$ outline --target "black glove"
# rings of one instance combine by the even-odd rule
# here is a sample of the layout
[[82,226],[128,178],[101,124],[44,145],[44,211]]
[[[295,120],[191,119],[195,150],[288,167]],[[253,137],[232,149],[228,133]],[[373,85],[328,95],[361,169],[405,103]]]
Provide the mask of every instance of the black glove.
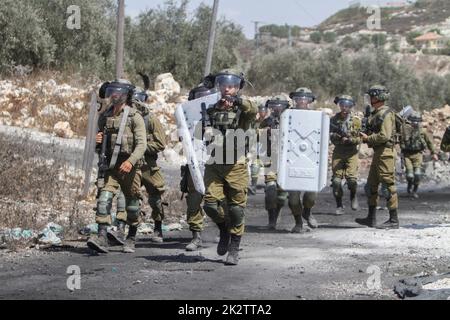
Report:
[[234,105],[232,106],[237,106],[242,105],[242,98],[241,98],[237,96],[223,96],[223,98],[224,100],[232,103]]

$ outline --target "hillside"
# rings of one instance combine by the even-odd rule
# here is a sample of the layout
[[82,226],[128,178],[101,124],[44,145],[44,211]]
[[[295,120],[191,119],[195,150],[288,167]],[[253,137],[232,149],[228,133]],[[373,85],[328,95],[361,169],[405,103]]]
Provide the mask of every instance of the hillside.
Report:
[[[441,23],[450,17],[450,1],[446,0],[419,0],[414,4],[401,8],[390,8],[384,7],[381,11],[382,19],[381,24],[382,30],[392,34],[405,34],[416,29]],[[318,28],[323,31],[326,30],[332,30],[341,35],[357,32],[361,30],[367,29],[367,19],[370,15],[367,11],[367,7],[357,7],[355,8],[347,8],[340,11],[330,17],[320,24]]]

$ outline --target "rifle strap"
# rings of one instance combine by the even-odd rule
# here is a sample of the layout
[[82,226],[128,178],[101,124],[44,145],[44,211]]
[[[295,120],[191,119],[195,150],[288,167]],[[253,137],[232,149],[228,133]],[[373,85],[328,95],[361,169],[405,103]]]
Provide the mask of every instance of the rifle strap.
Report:
[[113,169],[115,167],[121,147],[126,124],[130,111],[130,107],[126,106],[123,113],[120,124],[118,135],[116,141],[116,142],[110,164],[109,169]]

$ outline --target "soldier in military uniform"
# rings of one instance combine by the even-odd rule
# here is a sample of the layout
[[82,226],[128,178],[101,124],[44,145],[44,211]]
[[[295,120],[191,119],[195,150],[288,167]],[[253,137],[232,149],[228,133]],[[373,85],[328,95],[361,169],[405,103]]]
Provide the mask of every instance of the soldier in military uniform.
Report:
[[[238,252],[242,236],[245,229],[245,210],[247,203],[247,191],[249,183],[248,168],[248,161],[244,150],[238,150],[235,143],[227,142],[230,133],[245,132],[249,130],[256,117],[257,109],[256,105],[251,101],[240,97],[238,92],[245,86],[245,80],[243,74],[234,70],[223,70],[212,77],[216,86],[222,95],[222,99],[213,107],[208,110],[208,115],[212,126],[215,130],[213,145],[217,147],[211,152],[211,158],[206,165],[204,178],[206,190],[204,201],[204,211],[217,225],[220,231],[220,238],[217,249],[217,253],[222,256],[229,252],[226,261],[226,265],[237,265],[239,258]],[[226,218],[222,216],[219,209],[225,200],[227,204]],[[229,161],[227,154],[231,155],[234,161]],[[243,141],[237,141],[238,145]]]
[[107,227],[111,225],[111,209],[113,197],[119,188],[123,191],[126,201],[127,216],[116,219],[129,225],[129,232],[125,243],[129,246],[134,247],[135,239],[139,222],[140,202],[141,172],[140,168],[146,145],[145,123],[142,117],[135,109],[130,107],[134,87],[127,80],[118,80],[107,85],[105,95],[111,102],[112,107],[99,118],[99,132],[96,138],[97,145],[101,145],[105,138],[108,147],[106,151],[109,167],[105,177],[105,186],[101,189],[97,204],[96,222],[98,226],[98,235],[91,237],[87,243],[88,247],[100,253],[108,253]]
[[[250,194],[254,195],[256,194],[257,186],[260,170],[262,166],[261,162],[258,155],[258,151],[256,150],[255,149],[256,153],[252,161],[250,168],[251,180],[251,184],[249,188],[249,192]],[[269,115],[269,111],[266,105],[265,104],[258,106],[258,115],[253,127],[256,131],[257,133],[260,128],[261,124]]]
[[[395,184],[395,164],[396,158],[395,141],[396,115],[385,103],[389,98],[389,91],[383,86],[377,85],[370,88],[368,94],[371,99],[371,105],[374,110],[369,118],[368,125],[368,132],[360,134],[363,142],[368,144],[374,151],[372,162],[369,173],[368,182],[370,194],[368,201],[369,208],[368,217],[354,220],[359,224],[371,227],[376,227],[382,229],[399,229],[398,211],[398,196]],[[377,227],[376,220],[376,213],[378,201],[378,190],[381,183],[385,184],[389,193],[388,207],[390,217],[388,221]]]
[[[266,173],[265,178],[265,182],[266,186],[265,191],[265,207],[268,212],[268,218],[269,222],[268,225],[269,230],[276,230],[276,226],[279,215],[288,198],[288,193],[280,188],[277,182],[277,172],[271,171]],[[266,107],[271,111],[271,115],[261,122],[260,129],[263,130],[268,130],[268,136],[267,150],[271,150],[271,130],[279,130],[280,126],[280,118],[281,114],[285,109],[289,108],[290,104],[287,98],[281,95],[272,98],[266,102]],[[270,167],[272,163],[269,163],[264,165]]]
[[419,184],[422,177],[423,151],[428,148],[430,151],[434,160],[438,161],[439,159],[432,141],[426,131],[422,126],[422,115],[418,112],[413,112],[408,118],[404,125],[402,132],[402,137],[400,145],[402,153],[404,158],[406,170],[406,176],[408,184],[407,190],[410,195],[413,191],[413,197],[417,199],[419,198],[418,193]]
[[446,130],[446,131],[442,139],[441,144],[441,150],[444,152],[450,152],[450,125]]
[[[289,192],[289,206],[294,217],[295,221],[295,225],[291,232],[294,233],[304,233],[302,216],[305,219],[309,227],[313,229],[319,228],[316,220],[313,216],[311,212],[317,198],[317,193],[313,192],[304,192],[303,201],[301,198],[301,192],[295,192]],[[313,107],[311,105],[315,100],[316,98],[313,93],[309,88],[298,88],[296,91],[291,93],[290,97],[293,101],[294,105],[289,108],[292,109],[298,109],[309,110]]]
[[[204,228],[204,212],[201,206],[203,195],[196,191],[192,178],[190,174],[189,167],[186,165],[181,167],[181,174],[182,178],[181,185],[182,192],[187,193],[186,199],[187,209],[187,220],[190,230],[192,233],[192,240],[186,247],[186,251],[195,251],[202,247],[202,242],[201,233]],[[189,94],[189,101],[197,99],[216,93],[215,88],[210,89],[203,84],[191,90]]]
[[350,194],[352,210],[358,210],[359,206],[357,198],[357,184],[359,165],[359,160],[358,156],[361,139],[359,134],[361,130],[361,119],[353,115],[352,111],[355,105],[354,99],[350,96],[346,95],[337,96],[334,102],[339,106],[341,111],[331,118],[330,125],[330,137],[331,141],[335,146],[332,159],[332,169],[333,173],[332,182],[333,192],[337,206],[336,215],[344,215],[342,181],[346,179]]
[[[143,116],[146,132],[146,149],[144,157],[144,162],[141,168],[142,176],[141,182],[147,191],[149,204],[152,209],[152,218],[155,223],[154,232],[151,240],[159,243],[163,242],[162,223],[164,216],[164,210],[162,202],[162,196],[165,191],[165,182],[159,166],[157,165],[158,153],[164,151],[166,144],[166,139],[164,131],[160,123],[150,112],[149,106],[144,103],[148,100],[148,96],[142,88],[135,88],[132,100],[133,107]],[[109,232],[108,235],[111,240],[123,245],[125,244],[124,233],[125,224],[121,223],[124,219],[119,216],[118,228],[118,232]],[[124,250],[134,252],[134,247],[127,246]]]

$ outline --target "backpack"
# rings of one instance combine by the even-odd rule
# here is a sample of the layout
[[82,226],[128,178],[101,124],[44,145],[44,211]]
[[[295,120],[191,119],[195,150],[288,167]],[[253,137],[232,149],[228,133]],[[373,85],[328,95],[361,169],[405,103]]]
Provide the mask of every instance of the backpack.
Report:
[[400,146],[402,151],[418,152],[424,151],[426,148],[426,143],[422,137],[421,131],[421,127],[415,128],[409,123],[405,121],[402,129],[402,133],[400,142]]

